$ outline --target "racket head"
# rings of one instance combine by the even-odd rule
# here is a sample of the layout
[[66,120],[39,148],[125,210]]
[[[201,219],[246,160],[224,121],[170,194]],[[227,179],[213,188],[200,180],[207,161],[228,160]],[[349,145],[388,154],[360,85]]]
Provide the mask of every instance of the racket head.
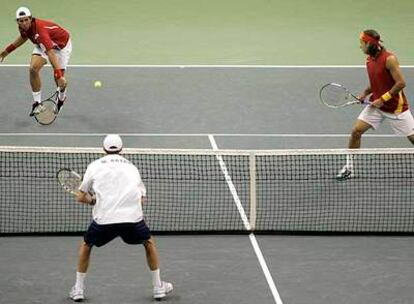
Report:
[[349,90],[342,85],[337,83],[328,83],[321,87],[319,94],[320,100],[323,104],[331,108],[339,108],[353,104],[361,103],[361,101],[357,99],[358,98],[351,93],[350,94]]
[[35,108],[34,113],[34,117],[39,124],[44,125],[48,125],[52,124],[55,120],[57,116],[57,107],[56,103],[52,100],[46,100],[42,102]]
[[79,187],[81,183],[82,179],[82,177],[76,172],[75,171],[68,168],[62,168],[57,172],[56,177],[59,183],[64,190],[69,193],[75,195],[79,192]]

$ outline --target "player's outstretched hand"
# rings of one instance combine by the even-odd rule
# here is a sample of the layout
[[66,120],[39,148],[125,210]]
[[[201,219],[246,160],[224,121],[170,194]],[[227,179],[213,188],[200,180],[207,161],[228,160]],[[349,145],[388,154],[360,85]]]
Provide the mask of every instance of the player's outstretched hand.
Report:
[[9,54],[8,53],[6,50],[3,50],[0,54],[0,62],[3,62],[5,57]]

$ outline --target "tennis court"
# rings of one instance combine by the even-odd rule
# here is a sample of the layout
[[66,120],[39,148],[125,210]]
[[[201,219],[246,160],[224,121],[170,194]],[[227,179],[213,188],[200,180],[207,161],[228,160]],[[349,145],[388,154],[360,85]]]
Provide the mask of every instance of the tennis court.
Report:
[[[79,81],[79,90],[74,91],[71,102],[53,126],[54,132],[39,126],[17,113],[26,111],[21,103],[14,103],[14,125],[3,125],[2,141],[5,145],[46,146],[99,147],[105,132],[118,132],[124,135],[126,146],[142,148],[197,149],[212,149],[212,143],[223,149],[258,149],[342,147],[346,144],[347,134],[334,135],[360,110],[352,108],[338,113],[321,114],[326,111],[318,102],[315,93],[311,101],[293,93],[288,95],[286,101],[275,100],[275,93],[294,81],[317,91],[320,79],[311,85],[306,75],[309,68],[286,69],[280,68],[181,68],[175,67],[163,68],[111,68],[112,77],[101,73],[104,67],[89,68],[73,67],[74,78],[103,79],[103,83],[111,83],[111,89],[97,90],[86,86],[87,81]],[[264,303],[275,303],[274,295],[279,293],[283,303],[332,302],[346,303],[363,299],[388,302],[396,291],[401,295],[413,279],[410,268],[403,261],[409,261],[410,237],[279,236],[257,235],[257,241],[278,292],[270,288],[248,236],[204,235],[200,236],[158,236],[165,275],[175,283],[176,291],[168,301],[174,303],[250,303],[255,300]],[[2,273],[11,273],[2,277],[6,296],[20,303],[35,300],[44,303],[66,302],[66,291],[72,282],[73,268],[76,262],[76,248],[79,237],[20,237],[2,239],[3,256]],[[151,298],[145,292],[149,287],[145,268],[143,252],[115,242],[106,248],[94,252],[88,287],[89,302],[112,303],[120,293],[123,303],[150,302]],[[366,147],[410,147],[406,139],[393,136],[385,129],[366,139]],[[132,74],[129,79],[145,79],[146,83],[136,87],[114,105],[112,101],[121,95],[123,83],[115,83],[108,78],[119,79],[123,69]],[[363,77],[362,69],[334,68],[336,77],[352,84],[354,78]],[[301,108],[306,108],[300,119],[294,120],[288,112],[280,110],[285,102],[299,102]],[[318,121],[305,119],[310,115],[336,118],[325,124],[335,128],[331,136],[324,135],[322,125]],[[276,87],[264,83],[282,73],[291,75],[291,80]],[[314,68],[311,73],[319,73],[321,79],[327,79],[333,68]],[[30,300],[23,295],[12,290],[22,285],[30,291]],[[27,246],[38,254],[29,258],[21,246]],[[201,78],[206,87],[196,91],[191,90]],[[104,117],[103,121],[93,109],[97,101]],[[251,100],[260,100],[261,107],[255,111],[251,106]],[[21,261],[18,272],[10,268],[16,262],[16,254]],[[378,291],[384,293],[384,283],[389,290],[385,297],[378,298]],[[35,266],[42,261],[46,263],[42,274]],[[203,121],[214,121],[214,129],[208,129]],[[357,292],[354,288],[368,281],[366,288]],[[40,285],[33,283],[43,277],[49,278]],[[117,111],[118,107],[131,109],[126,113]],[[273,134],[271,129],[286,131],[282,134]],[[22,67],[8,68],[18,72],[25,71]],[[54,291],[44,296],[51,283]],[[411,296],[407,293],[402,299],[408,303]],[[411,78],[412,69],[406,69],[407,78]],[[158,87],[163,84],[168,87],[160,91]],[[214,91],[215,96],[207,95],[208,90]],[[58,252],[45,250],[58,247]],[[240,129],[244,134],[231,133]],[[228,187],[223,181],[222,192]],[[26,121],[27,125],[19,124],[19,120]],[[255,86],[263,86],[258,93]],[[136,269],[128,267],[132,261]],[[136,295],[136,284],[141,291]],[[205,79],[215,79],[212,84]],[[91,133],[82,132],[87,128]],[[230,204],[232,199],[228,190]]]
[[[68,101],[55,123],[48,127],[38,125],[28,116],[30,96],[26,66],[21,52],[9,65],[0,65],[2,110],[0,114],[0,146],[71,148],[100,147],[105,133],[120,133],[127,148],[185,150],[178,155],[163,158],[147,154],[138,160],[149,163],[143,170],[148,176],[147,183],[154,194],[154,201],[201,202],[197,209],[216,218],[203,222],[189,209],[182,218],[159,208],[150,209],[147,213],[163,215],[156,237],[161,257],[162,278],[174,283],[174,292],[164,303],[413,303],[414,268],[412,236],[401,234],[374,235],[329,233],[324,235],[298,233],[232,234],[237,230],[246,230],[240,209],[236,208],[238,199],[250,219],[249,188],[244,176],[249,174],[249,151],[284,149],[329,149],[346,147],[352,122],[362,109],[358,106],[338,110],[326,109],[318,100],[318,88],[326,82],[337,81],[357,91],[363,88],[367,80],[360,53],[351,53],[349,62],[322,62],[327,56],[295,52],[281,62],[252,48],[252,41],[237,55],[225,46],[226,35],[219,35],[212,50],[197,54],[198,43],[186,52],[173,44],[171,50],[177,57],[158,52],[153,54],[143,53],[140,62],[131,51],[112,65],[102,53],[90,64],[85,41],[78,31],[79,51],[69,71],[70,88]],[[71,303],[67,295],[74,281],[79,236],[14,236],[0,237],[0,297],[10,303]],[[102,248],[94,249],[86,285],[86,303],[151,303],[151,283],[143,249],[131,247],[117,240]],[[393,166],[396,157],[367,158],[367,168],[372,161],[384,165],[370,169],[373,176],[364,176],[371,184],[383,172],[393,179],[390,186],[374,185],[381,195],[364,205],[363,197],[369,184],[358,184],[363,178],[342,185],[327,177],[323,185],[337,195],[350,195],[369,222],[382,227],[401,227],[412,232],[411,154],[404,155],[402,165]],[[321,210],[338,210],[337,201],[317,191],[319,186],[310,172],[326,160],[328,164],[323,172],[336,172],[343,160],[324,156],[291,160],[272,157],[258,161],[276,182],[255,185],[263,199],[280,195],[279,200],[289,202],[307,195],[315,211],[319,199]],[[23,182],[24,196],[18,190],[21,185],[10,177],[2,177],[1,187],[2,205],[0,217],[12,221],[0,223],[3,232],[15,224],[18,230],[21,223],[5,212],[13,205],[18,205],[21,213],[32,201],[40,202],[25,223],[43,223],[39,229],[56,224],[77,223],[79,219],[68,215],[73,210],[62,210],[58,204],[70,204],[70,197],[60,191],[52,178],[38,190],[29,178]],[[395,137],[386,123],[378,130],[363,137],[363,148],[412,148],[407,138]],[[55,170],[51,154],[47,168],[41,168],[46,163],[35,154],[21,155],[11,154],[11,162],[1,153],[3,166],[6,162],[23,164],[29,160],[27,169],[48,173]],[[369,212],[377,200],[394,200],[387,196],[395,185],[404,186],[394,194],[398,201],[392,206],[397,220],[390,222],[378,220],[382,213]],[[304,164],[308,165],[300,181],[278,179],[273,168],[290,170]],[[406,94],[413,101],[414,68],[403,52],[401,62],[407,83]],[[257,212],[259,225],[272,225],[278,211],[267,207]],[[236,5],[238,16],[246,15],[249,5],[229,1],[221,10],[224,19]],[[244,150],[247,156],[222,156],[225,170],[213,151],[218,150]],[[165,171],[151,174],[152,162],[166,164],[175,171],[170,178]],[[211,225],[216,225],[218,230],[228,230],[223,234],[212,231],[194,235],[194,226],[212,230]],[[43,74],[45,92],[54,90],[46,68]],[[222,55],[235,61],[212,59],[213,50],[225,50]],[[187,151],[197,149],[212,157],[186,156]],[[87,161],[68,156],[67,163],[75,161],[81,171]],[[274,16],[260,2],[257,15]],[[343,228],[354,219],[343,215],[338,221]],[[408,10],[413,4],[402,2],[397,11]],[[274,220],[260,224],[260,218],[267,214]],[[186,6],[186,12],[195,10],[191,3],[177,1]],[[186,62],[176,55],[181,51],[190,56]],[[93,87],[94,80],[100,80],[103,85],[99,90]],[[235,25],[242,29],[245,19],[240,17]],[[211,15],[218,3],[205,7]],[[256,50],[264,62],[250,57]],[[282,218],[294,218],[287,208]],[[168,4],[168,8],[177,18],[178,12]],[[82,220],[88,217],[89,210],[83,210]],[[42,190],[51,201],[39,197]],[[327,214],[327,218],[337,218],[335,212]],[[184,13],[181,20],[194,20]],[[56,157],[58,166],[66,157]],[[261,25],[259,16],[252,24]],[[68,9],[69,17],[77,10]],[[294,9],[285,3],[283,9]],[[155,24],[145,19],[150,28]],[[172,28],[163,37],[171,35]],[[36,193],[33,200],[29,192]],[[185,25],[176,24],[181,30]],[[233,183],[237,193],[231,190]]]

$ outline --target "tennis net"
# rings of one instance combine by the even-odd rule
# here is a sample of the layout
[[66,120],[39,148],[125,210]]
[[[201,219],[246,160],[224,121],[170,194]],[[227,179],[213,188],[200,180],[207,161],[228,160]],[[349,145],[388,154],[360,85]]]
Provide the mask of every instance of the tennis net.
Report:
[[[143,207],[147,222],[153,232],[340,232],[383,233],[414,233],[413,177],[414,153],[412,149],[362,149],[357,151],[341,150],[274,150],[270,151],[200,150],[125,149],[122,154],[137,166],[147,189],[148,197]],[[91,207],[76,203],[71,196],[61,189],[55,177],[59,168],[70,168],[82,174],[90,162],[104,155],[102,149],[88,148],[62,148],[0,147],[0,234],[25,234],[76,233],[85,231],[91,219]],[[345,181],[336,181],[335,177],[346,161],[347,155],[353,155],[355,177]]]

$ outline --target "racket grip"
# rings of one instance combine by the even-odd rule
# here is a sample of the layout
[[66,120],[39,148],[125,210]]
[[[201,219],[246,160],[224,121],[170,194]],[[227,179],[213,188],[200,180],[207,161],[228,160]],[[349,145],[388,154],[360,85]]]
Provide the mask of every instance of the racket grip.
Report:
[[73,196],[77,196],[79,194],[79,190],[74,190],[70,191],[70,194],[75,195]]
[[366,99],[367,98],[361,99],[360,96],[356,96],[356,100],[359,101],[360,104],[367,104]]

